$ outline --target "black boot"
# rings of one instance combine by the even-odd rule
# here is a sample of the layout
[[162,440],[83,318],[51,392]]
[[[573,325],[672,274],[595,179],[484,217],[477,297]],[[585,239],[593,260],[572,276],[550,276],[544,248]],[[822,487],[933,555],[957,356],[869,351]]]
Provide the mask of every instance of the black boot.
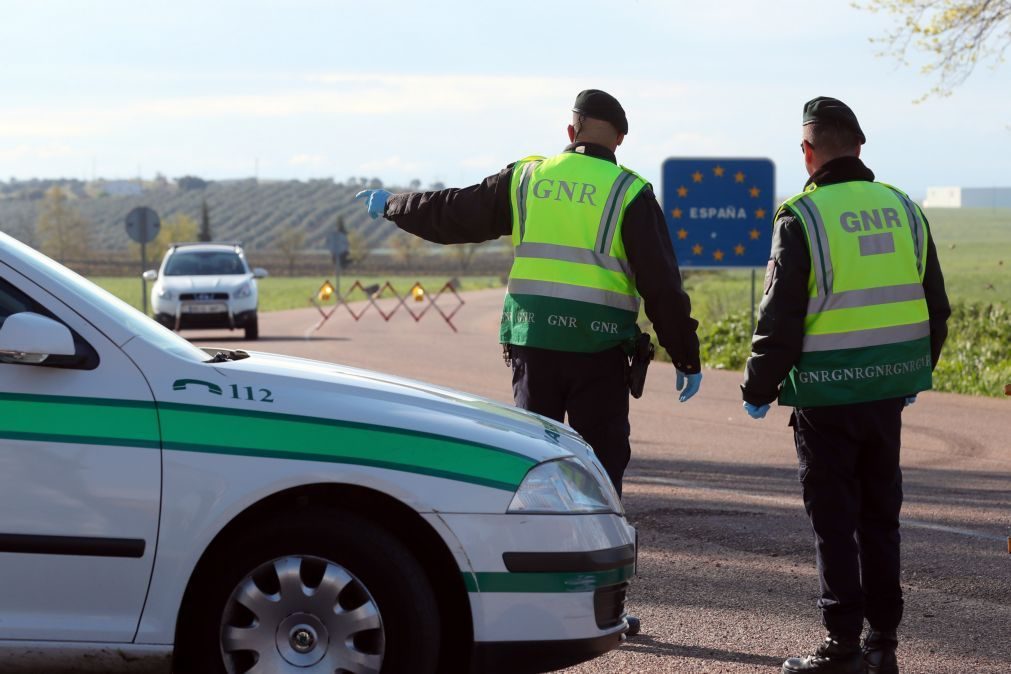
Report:
[[863,657],[866,668],[867,674],[898,674],[898,668],[896,655],[897,641],[896,631],[879,631],[872,628],[868,632],[863,644]]
[[858,639],[847,639],[829,634],[813,655],[790,658],[783,663],[782,674],[799,674],[806,673],[829,674],[864,674],[862,655]]

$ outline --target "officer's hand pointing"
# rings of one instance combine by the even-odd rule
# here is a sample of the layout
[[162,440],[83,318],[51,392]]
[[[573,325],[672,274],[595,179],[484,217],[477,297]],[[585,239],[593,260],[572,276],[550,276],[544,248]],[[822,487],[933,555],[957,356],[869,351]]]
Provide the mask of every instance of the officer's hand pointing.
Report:
[[384,215],[386,204],[392,193],[382,189],[368,189],[360,192],[355,195],[356,200],[361,199],[365,201],[368,212],[372,219],[377,219]]
[[679,399],[680,402],[685,402],[694,396],[699,390],[702,378],[702,373],[690,374],[686,374],[680,370],[676,370],[676,389],[681,392]]
[[768,404],[757,406],[747,402],[744,402],[743,406],[750,417],[757,420],[764,418],[770,409],[770,405]]

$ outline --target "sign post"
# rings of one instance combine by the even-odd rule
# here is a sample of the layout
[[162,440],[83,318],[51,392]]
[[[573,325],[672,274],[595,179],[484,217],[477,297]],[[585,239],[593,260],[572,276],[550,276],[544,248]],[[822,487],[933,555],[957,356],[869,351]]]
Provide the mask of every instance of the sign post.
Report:
[[[146,244],[154,240],[160,231],[160,218],[154,210],[148,207],[136,207],[129,212],[125,222],[127,234],[132,240],[140,244],[141,258],[141,272],[146,271],[147,264],[146,257]],[[146,281],[142,276],[142,305],[144,313],[147,314],[147,304]]]
[[341,298],[341,275],[345,260],[350,250],[349,239],[343,228],[339,228],[328,233],[326,243],[326,245],[331,254],[335,267],[335,282],[337,295]]
[[751,268],[751,312],[753,333],[755,316],[755,283],[756,269],[765,268],[769,257],[775,194],[775,169],[771,160],[762,158],[669,158],[662,165],[663,204],[667,226],[681,268]]

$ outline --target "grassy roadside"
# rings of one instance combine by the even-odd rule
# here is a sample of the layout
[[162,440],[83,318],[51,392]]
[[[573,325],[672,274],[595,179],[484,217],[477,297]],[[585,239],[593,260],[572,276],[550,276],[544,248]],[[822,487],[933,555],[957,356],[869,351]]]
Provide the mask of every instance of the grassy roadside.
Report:
[[[1001,397],[1003,385],[1011,382],[1011,211],[980,209],[933,209],[926,212],[945,279],[946,290],[953,307],[953,314],[949,322],[949,337],[934,377],[935,390]],[[705,366],[719,369],[742,370],[750,351],[751,324],[749,314],[750,271],[727,271],[723,272],[692,272],[686,275],[685,284],[692,298],[693,313],[700,323],[699,333],[702,361]],[[658,348],[658,357],[669,360],[666,353]],[[757,293],[761,293],[761,281],[759,277]]]
[[[269,277],[258,282],[260,298],[260,310],[265,312],[310,307],[309,298],[315,295],[324,279],[315,277]],[[342,280],[342,289],[345,293],[357,279],[364,286],[389,282],[402,297],[417,281],[430,293],[438,292],[450,279],[451,275],[441,276],[397,277],[349,277]],[[141,283],[139,278],[111,277],[94,277],[90,280],[137,308],[141,308]],[[459,277],[460,284],[459,291],[475,290],[502,286],[499,276],[474,276],[470,277]],[[349,299],[362,299],[360,291],[349,294]],[[146,285],[150,294],[151,284]]]
[[[998,396],[1003,384],[1011,382],[1011,214],[1011,210],[963,209],[934,209],[926,212],[945,277],[947,292],[955,310],[949,325],[949,339],[934,377],[937,390]],[[698,319],[703,362],[708,367],[741,371],[750,352],[751,270],[727,270],[723,271],[687,271],[684,284],[692,298],[694,316]],[[306,307],[323,280],[315,277],[270,277],[260,282],[261,311],[271,311]],[[432,293],[445,284],[451,275],[381,278],[360,278],[363,286],[388,281],[403,295],[418,280]],[[102,278],[91,279],[135,306],[140,307],[140,283],[138,278]],[[495,275],[460,278],[462,291],[501,287],[501,279]],[[756,275],[756,302],[761,298],[762,271]],[[657,356],[666,360],[668,355],[659,348]],[[355,279],[344,279],[345,291]]]
[[[939,363],[934,373],[934,388],[939,391],[997,397],[1003,397],[1003,386],[1011,381],[1011,349],[1008,344],[1011,333],[1011,311],[1002,305],[955,303],[948,325],[949,334]],[[712,323],[699,325],[701,359],[704,367],[741,371],[750,353],[750,320],[746,310]],[[658,349],[657,354],[660,359],[669,361],[669,357],[663,349]]]

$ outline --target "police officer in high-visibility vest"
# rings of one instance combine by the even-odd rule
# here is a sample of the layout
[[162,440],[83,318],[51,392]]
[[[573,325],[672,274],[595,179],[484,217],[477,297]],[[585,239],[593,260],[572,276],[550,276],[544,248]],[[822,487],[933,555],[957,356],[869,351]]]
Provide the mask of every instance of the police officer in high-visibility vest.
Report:
[[[677,370],[676,385],[682,403],[697,393],[701,382],[697,322],[690,316],[690,301],[682,286],[680,273],[661,208],[649,184],[641,176],[617,164],[615,152],[629,130],[625,112],[616,99],[603,91],[589,89],[578,94],[567,131],[571,145],[553,157],[526,157],[469,188],[392,195],[381,189],[360,192],[373,218],[384,216],[406,231],[436,243],[474,243],[510,235],[515,254],[500,326],[500,339],[512,364],[514,400],[518,406],[563,422],[564,418],[592,446],[620,495],[624,470],[630,459],[629,424],[628,350],[639,333],[637,323],[641,299],[660,343],[671,356]],[[637,632],[638,622],[630,619],[630,633]]]
[[[932,374],[946,337],[950,310],[934,244],[921,209],[901,190],[878,181],[858,157],[866,139],[852,110],[836,98],[818,97],[804,105],[801,147],[810,178],[803,192],[787,200],[778,210],[759,318],[742,388],[745,408],[752,418],[764,418],[773,399],[790,407],[805,507],[813,526],[821,592],[818,604],[828,636],[812,655],[787,659],[781,670],[786,674],[805,673],[898,673],[896,630],[902,617],[899,522],[902,493],[899,454],[902,409],[931,387]],[[869,627],[861,648],[860,639],[865,618]]]

